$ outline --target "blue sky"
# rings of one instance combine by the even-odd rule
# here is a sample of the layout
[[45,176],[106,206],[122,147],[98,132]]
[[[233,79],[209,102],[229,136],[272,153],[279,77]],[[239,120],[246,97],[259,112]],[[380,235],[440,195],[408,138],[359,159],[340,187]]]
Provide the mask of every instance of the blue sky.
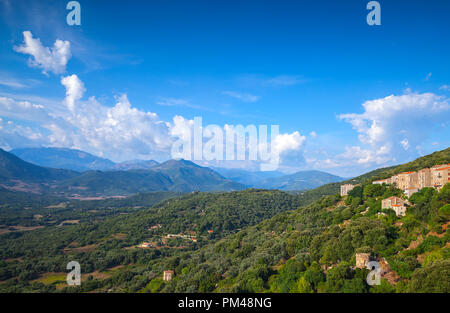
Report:
[[[366,0],[343,1],[81,1],[82,26],[68,26],[66,22],[66,1],[1,1],[0,26],[0,96],[4,103],[0,113],[2,123],[0,145],[6,149],[21,146],[51,145],[78,148],[119,161],[128,158],[168,159],[164,131],[162,123],[173,123],[174,116],[182,116],[185,122],[201,115],[205,124],[279,124],[281,133],[301,135],[292,138],[296,145],[287,151],[283,158],[284,170],[319,169],[346,176],[356,175],[374,168],[409,161],[417,157],[449,146],[450,134],[448,130],[450,85],[450,1],[380,1],[382,26],[368,26],[366,22]],[[67,86],[61,83],[62,77],[76,75],[84,87],[78,112],[73,115],[102,114],[120,102],[117,97],[126,94],[129,111],[117,110],[117,119],[140,119],[135,124],[144,123],[146,118],[133,111],[156,113],[158,118],[148,116],[155,125],[145,131],[158,136],[150,140],[139,138],[139,131],[130,132],[136,137],[112,142],[117,137],[111,129],[101,137],[93,122],[65,124],[72,118],[59,112],[65,100]],[[61,71],[43,73],[43,68],[28,62],[36,56],[18,51],[17,47],[24,45],[24,31],[28,31],[46,47],[51,48],[57,39],[70,42],[70,58]],[[27,114],[12,113],[11,107],[25,100],[45,108],[46,116],[41,119],[26,118]],[[50,126],[56,117],[61,123],[58,131]],[[95,114],[89,109],[96,106]]]

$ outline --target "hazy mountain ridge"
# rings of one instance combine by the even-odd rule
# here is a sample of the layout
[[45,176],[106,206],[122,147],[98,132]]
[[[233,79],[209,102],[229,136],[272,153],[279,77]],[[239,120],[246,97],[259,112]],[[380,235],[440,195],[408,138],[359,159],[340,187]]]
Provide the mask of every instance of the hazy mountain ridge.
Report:
[[152,160],[129,160],[131,161],[126,161],[118,163],[117,163],[111,168],[109,169],[114,170],[125,170],[146,169],[150,169],[160,164],[159,162]]
[[110,160],[96,156],[80,150],[64,148],[26,148],[14,149],[9,152],[15,155],[23,160],[40,166],[72,170],[80,172],[91,170],[105,170],[113,167],[116,164]]
[[[125,171],[101,171],[97,170],[87,171],[81,173],[73,171],[41,167],[22,160],[11,153],[0,149],[0,181],[6,185],[14,185],[13,190],[29,191],[52,194],[67,195],[97,196],[126,195],[145,192],[160,191],[175,191],[180,192],[203,191],[228,191],[245,189],[245,186],[226,179],[211,169],[199,166],[189,161],[181,160],[170,160],[147,170],[138,169]],[[33,184],[30,188],[27,184]]]
[[[205,171],[202,175],[208,172],[209,178],[205,176],[201,179],[212,179],[211,184],[217,184],[217,180],[226,179],[230,181],[224,184],[218,183],[223,187],[206,186],[198,181],[190,179],[183,179],[184,174],[189,176],[193,174],[180,169],[176,162],[182,162],[171,160],[162,163],[152,160],[132,160],[116,163],[108,159],[96,156],[80,150],[65,148],[42,148],[26,148],[14,149],[9,152],[28,162],[39,166],[72,170],[83,173],[78,177],[66,182],[58,189],[65,192],[86,187],[90,190],[100,193],[105,192],[109,193],[113,191],[118,193],[159,191],[164,190],[186,191],[201,190],[205,191],[228,190],[237,190],[243,188],[233,183],[237,183],[252,188],[279,189],[288,191],[312,189],[331,182],[343,181],[343,178],[320,171],[304,171],[293,174],[287,175],[279,171],[270,171],[266,172],[256,171],[249,171],[241,169],[215,168],[204,167]],[[133,173],[129,174],[117,173],[104,174],[99,172],[119,171],[153,170],[159,172],[159,176],[152,172],[148,173]],[[199,170],[195,175],[200,175]],[[178,172],[174,169],[178,167]],[[172,180],[176,177],[176,182]],[[167,175],[168,170],[171,174]],[[70,186],[71,182],[75,185]],[[196,164],[191,162],[190,165]]]
[[13,149],[9,152],[15,155],[25,161],[39,166],[72,170],[80,172],[95,170],[99,170],[103,171],[112,170],[149,169],[160,164],[156,161],[152,160],[132,160],[116,163],[106,158],[100,157],[87,152],[75,149],[65,148],[42,147],[38,148],[23,148]]
[[320,171],[313,170],[311,171],[302,171],[292,174],[279,177],[270,178],[263,181],[260,186],[262,188],[286,190],[284,191],[299,190],[312,189],[328,183],[344,181],[346,179],[335,175]]
[[292,174],[285,174],[279,171],[255,172],[238,169],[212,168],[227,178],[254,188],[277,189],[287,191],[312,189],[328,183],[344,181],[346,179],[344,178],[324,172],[315,170],[307,171],[302,171]]
[[0,150],[0,181],[5,182],[14,179],[25,180],[29,182],[43,182],[47,183],[53,181],[59,181],[77,176],[80,173],[70,170],[50,168],[38,166],[25,161],[16,156],[1,149]]
[[227,178],[245,185],[253,187],[257,187],[261,182],[269,178],[284,176],[285,174],[281,172],[277,171],[248,171],[243,169],[231,168],[210,167],[214,170],[223,176]]
[[108,171],[91,171],[85,172],[78,176],[63,182],[58,188],[59,191],[67,192],[74,191],[78,194],[88,194],[123,195],[155,191],[176,191],[180,192],[203,191],[225,191],[240,190],[246,188],[243,185],[227,180],[218,174],[208,168],[204,168],[187,161],[179,161],[171,160],[148,170]]

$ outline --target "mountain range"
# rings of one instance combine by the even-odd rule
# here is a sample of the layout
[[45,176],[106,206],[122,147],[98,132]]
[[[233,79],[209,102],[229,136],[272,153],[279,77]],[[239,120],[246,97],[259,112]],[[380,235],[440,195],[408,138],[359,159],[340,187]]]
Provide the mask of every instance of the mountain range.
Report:
[[97,156],[81,150],[65,148],[24,148],[14,149],[9,152],[17,156],[23,160],[40,166],[65,169],[79,172],[83,172],[93,170],[105,171],[108,170],[116,170],[120,171],[135,170],[139,169],[144,170],[149,169],[159,164],[159,163],[153,160],[131,160],[118,163],[114,163],[113,161]]
[[29,191],[65,195],[80,195],[84,196],[103,195],[109,196],[116,195],[127,195],[141,192],[164,191],[188,192],[195,191],[228,191],[245,189],[244,185],[226,179],[211,169],[199,166],[192,162],[183,160],[171,160],[157,165],[150,169],[140,169],[124,171],[118,170],[109,170],[105,171],[95,170],[80,172],[64,169],[55,169],[36,165],[23,160],[13,154],[0,149],[0,187],[7,188],[11,190]]
[[242,169],[236,168],[232,168],[210,167],[214,170],[223,176],[227,178],[245,185],[255,187],[261,183],[261,182],[271,178],[280,177],[286,175],[282,172],[278,171],[249,171]]
[[39,166],[66,169],[81,172],[91,170],[105,170],[113,168],[116,164],[108,159],[102,158],[80,150],[65,148],[48,148],[43,147],[39,148],[26,148],[14,149],[9,152],[15,155],[23,160]]
[[115,164],[111,169],[116,170],[123,170],[142,169],[150,169],[160,164],[156,161],[152,160],[129,160],[131,161],[126,161],[119,163]]
[[22,148],[14,149],[9,152],[15,155],[23,160],[40,166],[47,167],[66,169],[81,172],[92,170],[119,170],[142,169],[149,169],[159,164],[157,161],[151,160],[132,160],[116,163],[108,159],[97,156],[81,150],[65,148],[45,147],[38,147],[34,148]]
[[311,189],[332,182],[338,182],[345,179],[328,173],[317,171],[303,171],[288,175],[278,171],[264,172],[253,172],[240,169],[212,168],[202,167],[192,162],[183,160],[170,160],[160,164],[153,160],[133,160],[119,163],[78,150],[63,148],[22,148],[10,150],[10,153],[2,150],[2,160],[6,162],[0,169],[0,180],[11,188],[17,188],[23,191],[29,189],[40,192],[48,192],[67,195],[73,194],[86,196],[99,195],[126,195],[140,192],[163,191],[189,192],[194,191],[220,191],[241,190],[247,188],[256,188],[290,190],[300,190]]
[[1,149],[0,150],[0,181],[2,183],[13,180],[20,180],[33,183],[35,182],[42,183],[48,183],[54,181],[59,181],[72,178],[78,175],[78,172],[65,169],[57,169],[38,166],[25,161],[14,155]]
[[345,180],[344,178],[324,172],[315,170],[309,171],[301,171],[287,175],[278,171],[256,172],[247,171],[240,169],[212,168],[226,178],[254,188],[272,189],[276,189],[288,191],[294,191],[312,189],[328,183],[339,182]]
[[155,191],[176,191],[181,192],[204,191],[228,191],[245,189],[244,185],[226,179],[209,168],[199,166],[192,162],[183,160],[169,160],[150,169],[146,170],[110,171],[90,171],[84,172],[77,176],[62,182],[55,190],[65,193],[74,191],[78,194],[117,195],[123,195]]

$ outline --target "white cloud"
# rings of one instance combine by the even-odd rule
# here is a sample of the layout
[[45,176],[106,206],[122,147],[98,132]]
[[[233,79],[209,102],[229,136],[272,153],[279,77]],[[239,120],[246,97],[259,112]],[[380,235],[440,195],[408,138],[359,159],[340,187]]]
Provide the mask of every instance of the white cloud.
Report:
[[315,131],[311,131],[310,134],[310,135],[312,138],[316,138],[317,137],[317,133]]
[[292,171],[292,168],[297,168],[302,166],[305,162],[304,156],[303,149],[306,139],[306,137],[302,135],[297,131],[290,133],[286,133],[277,135],[273,141],[271,147],[276,149],[280,157],[280,168],[282,168],[286,171]]
[[[25,146],[53,146],[75,148],[119,161],[138,158],[163,160],[170,158],[171,147],[175,140],[191,135],[194,121],[177,115],[172,122],[166,122],[160,119],[156,113],[139,110],[131,105],[126,94],[118,96],[113,106],[107,106],[100,103],[93,97],[83,100],[86,90],[84,84],[76,74],[61,77],[61,84],[65,87],[66,95],[63,101],[56,101],[22,94],[19,98],[0,96],[0,116],[15,119],[19,124],[9,121],[5,122],[0,117],[0,146],[11,148]],[[67,63],[71,56],[70,42],[57,40],[52,48],[44,47],[39,39],[35,39],[30,31],[24,31],[24,45],[13,48],[18,52],[31,55],[29,62],[31,66],[43,69],[43,73],[51,72],[58,74],[65,72]],[[298,131],[290,134],[280,134],[274,140],[274,147],[283,155],[299,151],[305,139]],[[186,100],[174,98],[162,98],[157,104],[162,105],[195,107]],[[259,97],[253,95],[228,92],[227,94],[249,102],[257,101]],[[292,84],[292,78],[289,83],[284,77],[272,82],[278,84]],[[37,104],[30,100],[36,100]]]
[[0,117],[0,147],[4,149],[9,150],[13,148],[18,146],[23,147],[36,145],[36,142],[40,142],[46,138],[38,131],[28,126],[17,124],[10,120],[5,121]]
[[93,151],[100,155],[107,155],[111,158],[121,160],[139,157],[156,158],[162,153],[167,153],[172,141],[169,132],[169,125],[165,122],[160,120],[157,114],[134,109],[125,94],[116,97],[116,104],[112,107],[102,105],[92,98],[87,101],[80,101],[84,88],[82,83],[76,75],[72,75],[64,84],[66,88],[66,96],[65,103],[71,114],[63,118],[71,126],[68,130],[62,129],[56,124],[52,124],[52,145],[71,145],[83,150]]
[[306,137],[301,135],[298,131],[296,131],[290,134],[286,133],[287,134],[281,134],[277,135],[272,143],[272,145],[280,154],[281,155],[290,151],[299,151],[306,139]]
[[427,74],[425,78],[425,81],[427,81],[431,78],[432,74],[431,72]]
[[[57,110],[52,106],[39,105],[26,101],[18,101],[11,98],[0,97],[0,116],[19,120],[23,126],[18,125],[0,129],[3,146],[17,147],[35,145],[67,147],[81,149],[99,155],[107,156],[118,161],[134,158],[149,158],[168,157],[169,148],[173,139],[170,133],[170,124],[160,120],[156,113],[141,111],[132,107],[126,95],[117,96],[115,105],[111,107],[100,104],[92,97],[85,101],[81,100],[85,90],[83,84],[75,74],[62,78],[61,83],[66,87],[66,97]],[[31,137],[30,132],[36,134],[46,133],[44,135]]]
[[[75,148],[118,161],[139,158],[164,160],[170,158],[172,144],[179,138],[187,142],[193,134],[194,121],[178,115],[170,122],[166,122],[160,119],[156,113],[146,112],[133,107],[125,94],[118,96],[113,106],[108,106],[101,104],[93,97],[83,100],[85,89],[83,82],[75,74],[61,78],[61,84],[66,88],[66,96],[57,109],[54,104],[45,105],[35,104],[29,101],[20,101],[5,97],[0,97],[0,116],[11,118],[19,120],[22,125],[4,125],[0,128],[1,140],[0,145],[4,147],[37,146],[51,146]],[[293,159],[302,160],[301,148],[306,138],[298,132],[278,134],[273,141],[273,146],[287,163]],[[226,130],[227,124],[221,129]],[[253,165],[260,163],[256,161]]]
[[450,85],[443,85],[438,89],[443,90],[450,90]]
[[355,160],[361,164],[381,164],[391,161],[408,159],[412,156],[417,156],[418,150],[409,147],[417,147],[426,140],[432,132],[444,127],[450,118],[450,108],[449,99],[432,93],[408,93],[398,96],[392,95],[384,98],[363,102],[364,113],[360,114],[353,113],[340,115],[339,118],[349,122],[358,133],[360,142],[367,148],[352,147],[342,156]]
[[259,100],[260,98],[260,97],[255,95],[249,94],[241,93],[230,91],[226,91],[222,93],[224,94],[234,98],[238,99],[244,102],[255,102]]
[[23,31],[24,40],[24,44],[20,46],[15,46],[14,50],[21,53],[31,55],[29,62],[30,66],[43,69],[43,73],[52,72],[55,74],[61,74],[65,72],[67,63],[71,57],[70,42],[68,41],[56,40],[52,48],[43,46],[39,38],[35,39],[30,31]]
[[15,119],[24,119],[38,122],[47,120],[49,117],[45,110],[44,106],[32,103],[28,101],[18,101],[11,98],[5,97],[0,97],[0,115]]
[[61,80],[62,85],[66,88],[66,95],[65,102],[70,111],[73,111],[75,107],[75,102],[81,99],[85,91],[84,85],[77,75],[73,74],[74,75],[63,77]]
[[308,168],[312,168],[320,170],[324,170],[328,171],[332,170],[336,174],[345,177],[356,176],[375,168],[389,161],[389,156],[385,155],[383,151],[374,151],[370,149],[364,149],[359,146],[346,146],[344,153],[336,154],[330,157],[320,158],[307,158],[306,161]]
[[11,80],[0,80],[0,85],[1,85],[14,88],[24,88],[27,87],[23,84],[19,82]]

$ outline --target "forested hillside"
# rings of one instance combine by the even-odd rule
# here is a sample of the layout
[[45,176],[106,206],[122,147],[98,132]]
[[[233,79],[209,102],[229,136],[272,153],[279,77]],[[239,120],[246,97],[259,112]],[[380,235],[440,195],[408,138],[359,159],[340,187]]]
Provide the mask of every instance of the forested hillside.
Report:
[[[390,187],[368,184],[355,190],[343,200],[338,196],[328,196],[309,206],[281,214],[193,253],[187,253],[152,262],[151,268],[170,268],[175,270],[176,278],[168,284],[157,285],[153,281],[149,283],[146,290],[169,292],[374,292],[449,292],[450,256],[449,246],[450,232],[448,228],[450,215],[450,183],[440,192],[427,187],[410,198],[411,204],[405,217],[397,217],[393,210],[381,210],[381,200],[393,195],[401,196],[401,190]],[[366,283],[367,269],[354,268],[356,252],[369,253],[378,260],[384,259],[388,264],[388,271],[378,286],[369,287]]]
[[[397,216],[392,209],[381,209],[381,201],[391,196],[405,197],[402,191],[392,186],[371,184],[375,178],[406,168],[402,167],[377,170],[351,180],[360,184],[342,198],[333,184],[298,194],[254,189],[226,193],[150,194],[121,199],[109,199],[98,202],[70,202],[38,208],[32,218],[41,210],[47,214],[39,214],[42,222],[31,221],[33,228],[1,228],[0,241],[0,291],[7,292],[27,291],[72,292],[369,292],[449,292],[450,183],[439,192],[432,188],[424,188],[410,197],[405,216]],[[366,283],[368,269],[356,267],[356,253],[366,253],[383,265],[382,285],[370,286]],[[65,283],[66,264],[73,260],[80,262],[82,270],[82,286],[69,288]],[[449,148],[431,156],[419,159],[407,166],[427,166],[448,162]],[[14,220],[13,211],[19,209],[25,212],[30,209],[7,207],[12,216],[2,216],[2,223],[23,223],[25,214]],[[174,277],[169,283],[161,279],[164,270],[174,270]],[[42,200],[38,195],[34,200],[38,203]],[[68,220],[71,215],[78,218]]]
[[[131,269],[137,268],[144,270],[152,259],[164,258],[183,251],[193,251],[225,236],[260,222],[295,206],[295,197],[281,191],[247,190],[246,191],[214,194],[206,193],[195,193],[167,200],[149,209],[132,210],[128,213],[106,219],[92,219],[73,225],[62,225],[47,227],[29,232],[10,232],[0,235],[0,274],[0,290],[8,291],[19,290],[48,290],[55,291],[56,285],[47,286],[39,283],[52,273],[60,273],[65,271],[65,264],[71,260],[79,261],[85,273],[96,273],[121,265],[128,274]],[[196,237],[196,242],[187,238],[167,238],[167,234],[181,234]],[[144,241],[152,242],[152,249],[141,249],[136,246]]]
[[5,228],[18,227],[25,227],[48,226],[58,225],[68,220],[79,223],[101,219],[120,214],[133,213],[152,206],[164,200],[182,195],[181,193],[175,192],[155,192],[139,194],[125,198],[108,198],[101,200],[69,200],[65,198],[30,194],[22,192],[15,192],[0,189],[0,234]]

